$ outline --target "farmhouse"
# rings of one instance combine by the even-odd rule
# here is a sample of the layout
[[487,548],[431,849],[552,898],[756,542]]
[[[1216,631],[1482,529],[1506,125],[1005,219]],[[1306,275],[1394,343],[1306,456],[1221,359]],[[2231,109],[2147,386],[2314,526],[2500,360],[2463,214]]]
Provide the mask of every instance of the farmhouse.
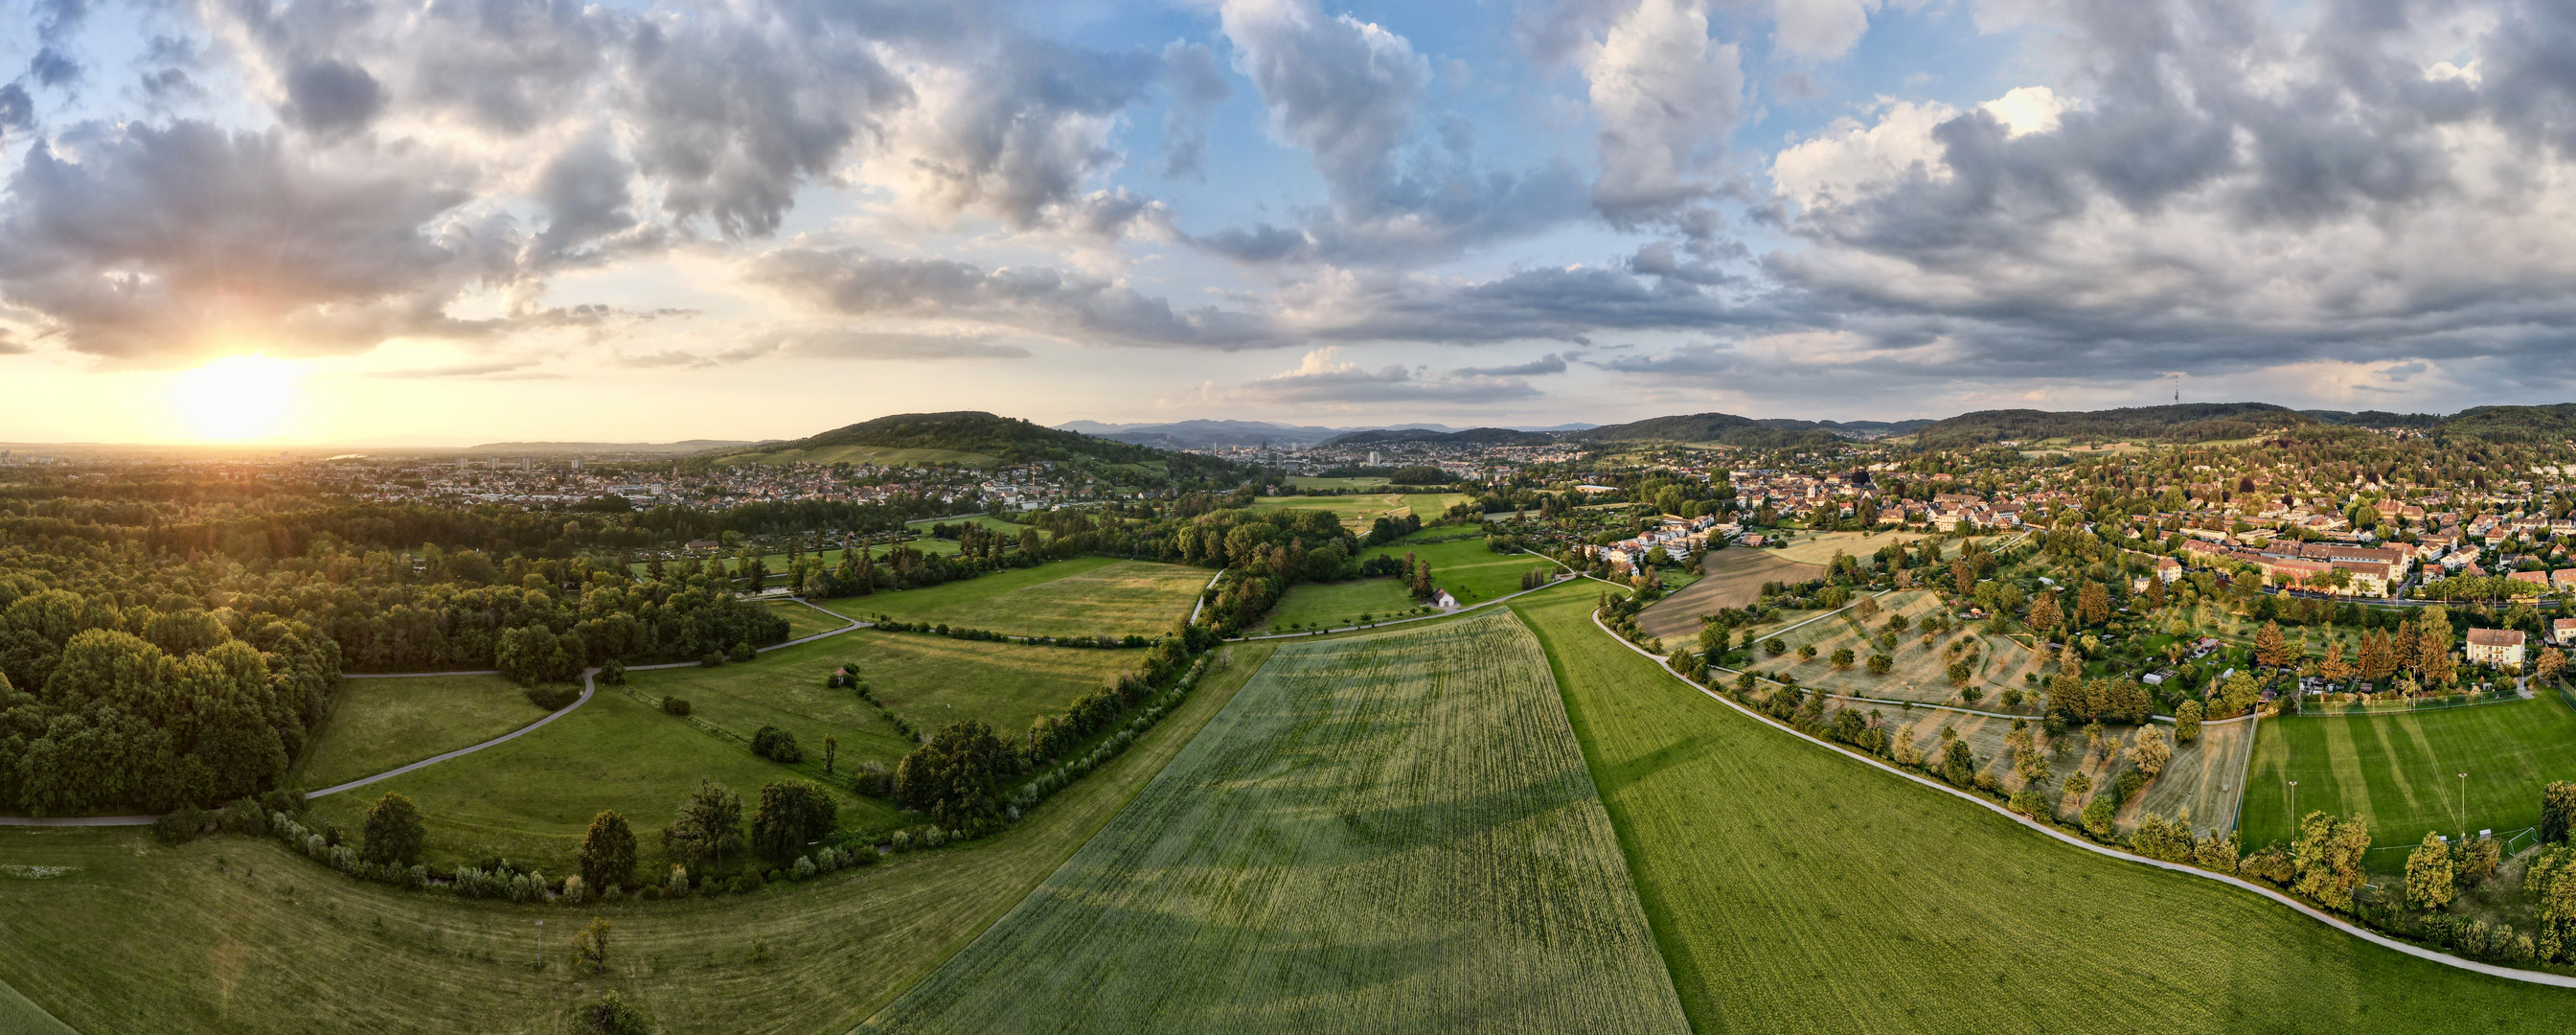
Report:
[[2467,659],[2472,663],[2502,666],[2518,666],[2524,661],[2525,634],[2518,630],[2474,628],[2467,632]]

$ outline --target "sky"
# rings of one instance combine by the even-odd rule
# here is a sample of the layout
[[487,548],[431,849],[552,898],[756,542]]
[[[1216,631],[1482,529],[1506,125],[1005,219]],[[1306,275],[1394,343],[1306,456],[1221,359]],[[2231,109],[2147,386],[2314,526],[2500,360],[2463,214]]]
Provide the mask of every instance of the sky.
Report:
[[795,437],[887,413],[976,408],[1047,422],[1223,418],[1313,424],[1557,425],[1716,410],[1758,417],[1891,420],[2003,407],[2084,409],[2174,400],[2430,412],[2576,399],[2576,6],[2557,0],[1494,0],[1490,2],[758,0],[580,5],[546,0],[0,0],[0,441],[386,443]]

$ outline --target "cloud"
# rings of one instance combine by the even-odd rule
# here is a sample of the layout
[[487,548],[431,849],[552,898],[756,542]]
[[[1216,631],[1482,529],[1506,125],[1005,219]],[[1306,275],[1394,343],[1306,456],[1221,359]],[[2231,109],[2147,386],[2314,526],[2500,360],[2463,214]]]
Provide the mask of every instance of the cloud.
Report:
[[515,358],[472,361],[424,367],[403,368],[370,372],[364,376],[372,378],[402,380],[476,379],[489,380],[526,380],[563,378],[565,374],[534,369],[543,361],[532,358]]
[[1602,173],[1592,187],[1592,201],[1611,220],[1623,223],[1666,215],[1685,203],[1707,196],[1715,186],[1705,177],[1722,153],[1739,117],[1744,81],[1736,46],[1710,40],[1706,15],[1696,0],[1642,0],[1630,14],[1613,25],[1586,63],[1591,111],[1599,123],[1598,146]]
[[364,129],[383,108],[385,101],[383,89],[366,70],[340,61],[322,60],[298,65],[286,74],[286,99],[277,112],[281,121],[318,136],[337,136]]
[[1879,0],[1774,0],[1775,43],[1779,48],[1799,57],[1814,60],[1837,58],[1848,52],[1868,30],[1870,17],[1880,6]]
[[1339,346],[1309,351],[1296,368],[1241,385],[1235,392],[1238,396],[1271,403],[1340,404],[1396,403],[1431,404],[1480,404],[1536,398],[1542,393],[1517,378],[1468,375],[1434,379],[1419,377],[1400,364],[1369,371],[1354,363],[1338,362]]
[[1218,309],[1177,310],[1166,300],[1146,296],[1122,282],[1042,267],[989,269],[956,260],[886,258],[853,248],[827,249],[792,247],[773,250],[750,263],[745,279],[817,309],[842,315],[953,318],[1006,326],[1097,344],[1203,347],[1224,350],[1273,347],[1287,343],[1271,320],[1259,315]]
[[181,121],[168,125],[78,126],[50,147],[32,148],[0,206],[0,295],[53,322],[76,352],[135,359],[188,354],[246,334],[286,352],[351,351],[395,335],[476,336],[499,328],[498,322],[449,319],[445,306],[467,288],[510,280],[512,243],[507,226],[471,218],[462,210],[470,195],[457,171],[400,146],[317,153],[296,146],[279,133],[226,132],[203,122]]
[[1162,50],[1164,79],[1169,97],[1165,122],[1164,162],[1160,174],[1167,179],[1204,179],[1203,163],[1207,140],[1204,123],[1210,109],[1231,97],[1232,89],[1217,67],[1213,51],[1203,44],[1174,41]]
[[1461,368],[1452,371],[1453,376],[1484,377],[1516,377],[1563,373],[1568,369],[1568,363],[1562,355],[1550,354],[1525,363],[1507,366],[1477,368],[1473,367]]

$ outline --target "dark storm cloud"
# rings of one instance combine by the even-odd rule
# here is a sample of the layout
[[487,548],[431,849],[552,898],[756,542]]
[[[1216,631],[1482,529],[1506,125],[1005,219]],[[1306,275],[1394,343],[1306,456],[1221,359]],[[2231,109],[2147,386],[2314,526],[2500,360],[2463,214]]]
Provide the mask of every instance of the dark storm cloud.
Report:
[[286,99],[277,112],[282,122],[318,136],[337,136],[362,130],[384,109],[385,93],[373,77],[363,69],[344,62],[325,59],[298,64],[286,76]]

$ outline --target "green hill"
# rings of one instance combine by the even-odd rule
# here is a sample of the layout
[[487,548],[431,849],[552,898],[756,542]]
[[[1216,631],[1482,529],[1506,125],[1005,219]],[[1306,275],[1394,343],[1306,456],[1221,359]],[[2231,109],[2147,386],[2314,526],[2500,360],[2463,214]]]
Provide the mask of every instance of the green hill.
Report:
[[1830,445],[1842,440],[1833,431],[1811,421],[1759,421],[1731,414],[1713,413],[1668,416],[1568,433],[1566,439],[1606,443],[1643,442],[1710,443],[1756,449],[1776,449],[1815,445]]
[[2259,403],[2192,403],[2083,412],[2058,412],[2022,409],[1971,412],[1930,424],[1917,431],[1918,442],[1926,446],[1955,446],[2002,441],[2146,439],[2176,442],[2222,441],[2317,424],[2316,418],[2275,405]]
[[840,462],[894,464],[957,464],[982,467],[1047,461],[1094,466],[1139,468],[1180,480],[1240,481],[1256,472],[1250,465],[1042,427],[1026,420],[977,411],[956,411],[937,413],[899,414],[853,424],[795,441],[766,443],[707,456],[712,463]]

